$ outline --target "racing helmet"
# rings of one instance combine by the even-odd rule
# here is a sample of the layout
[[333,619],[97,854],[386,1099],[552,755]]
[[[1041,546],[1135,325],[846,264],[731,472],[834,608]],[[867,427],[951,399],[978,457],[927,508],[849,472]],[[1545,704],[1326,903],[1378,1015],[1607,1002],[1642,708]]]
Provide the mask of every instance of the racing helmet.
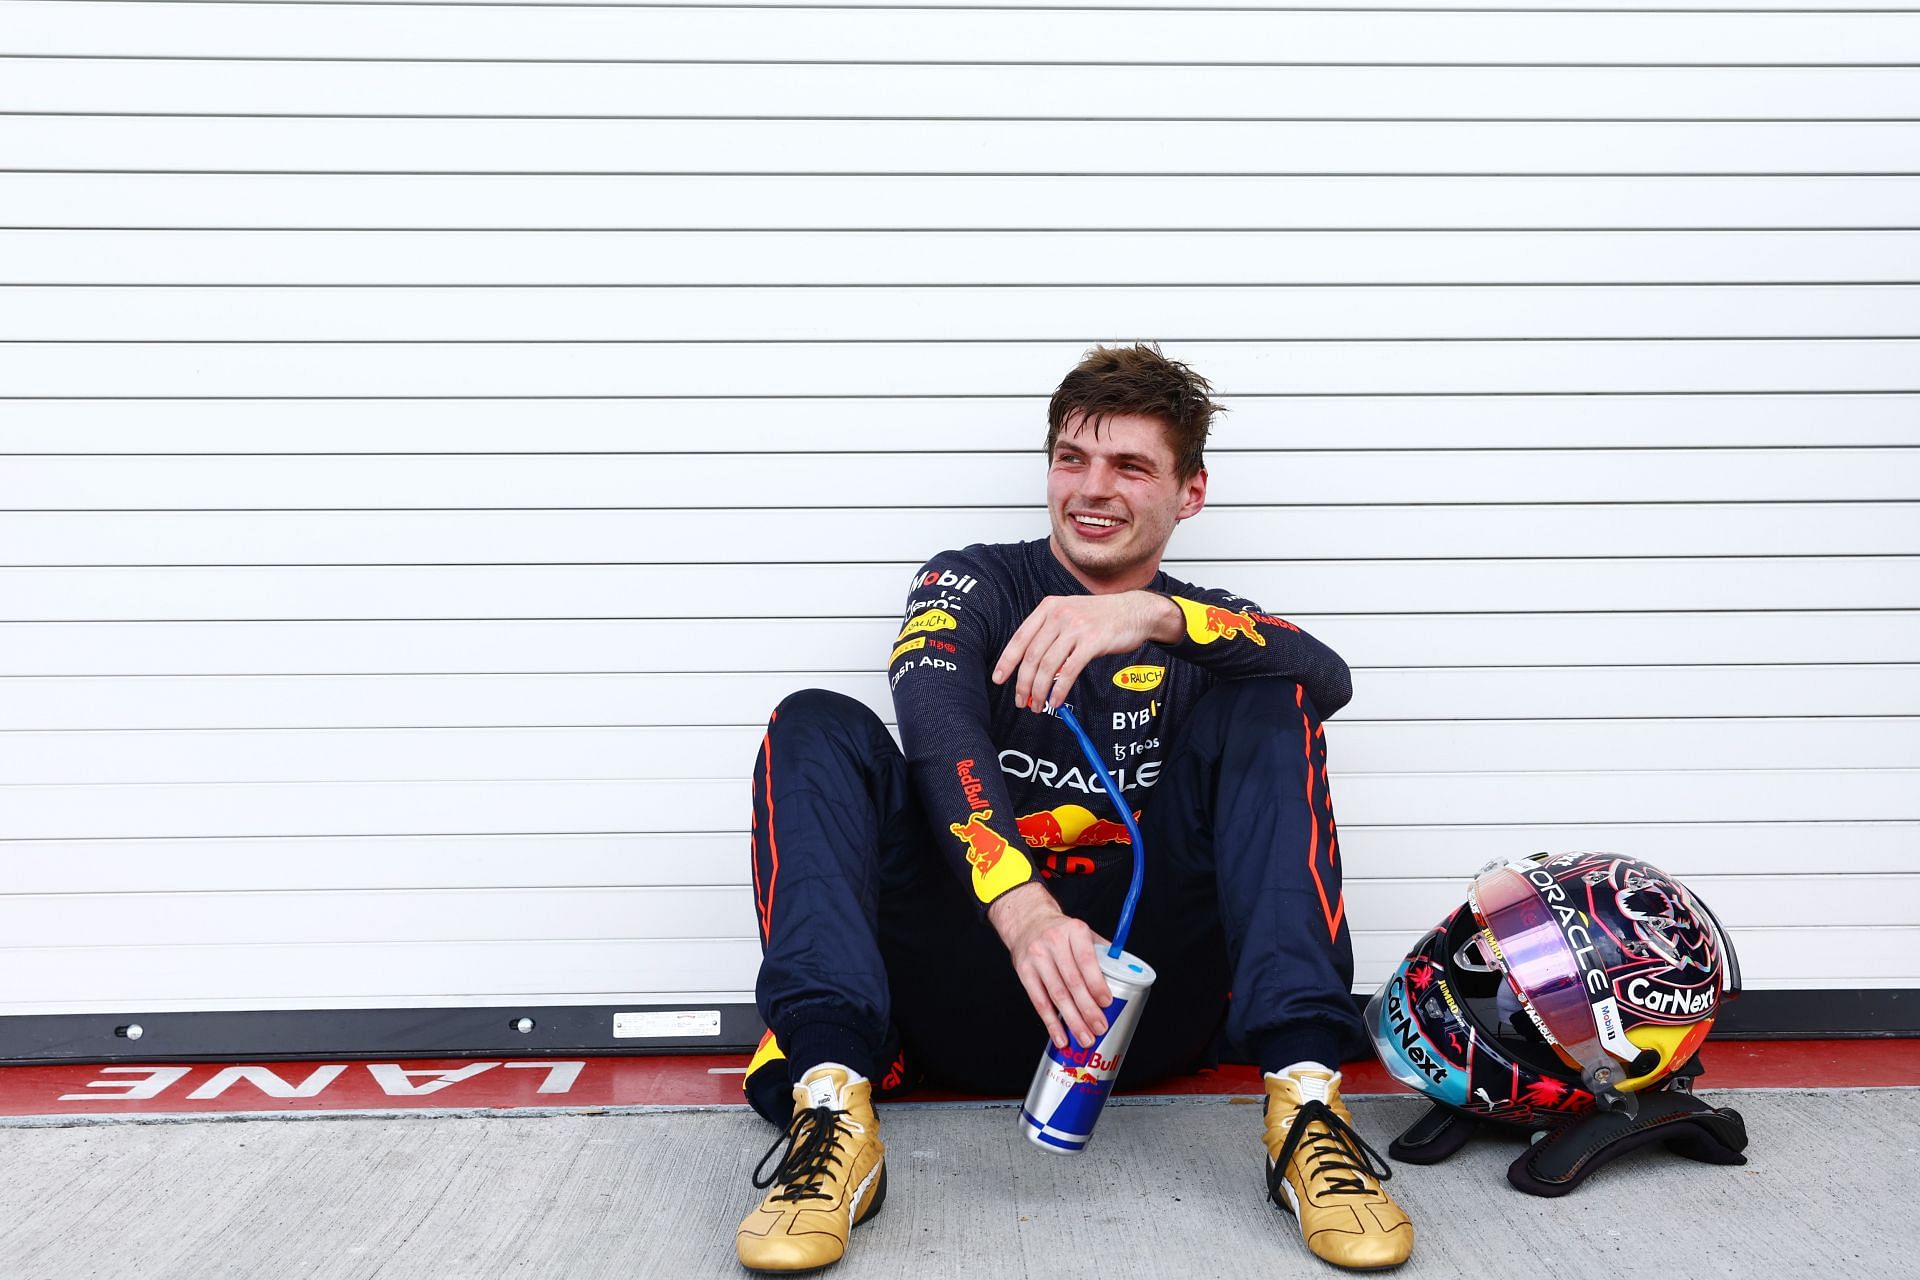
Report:
[[1483,869],[1471,884],[1466,901],[1419,941],[1368,1004],[1366,1022],[1377,1052],[1394,1078],[1437,1101],[1478,1118],[1535,1128],[1556,1126],[1602,1107],[1633,1111],[1632,1093],[1659,1085],[1689,1061],[1709,1032],[1722,1002],[1740,992],[1738,960],[1728,937],[1704,900],[1644,861],[1607,853],[1540,854]]

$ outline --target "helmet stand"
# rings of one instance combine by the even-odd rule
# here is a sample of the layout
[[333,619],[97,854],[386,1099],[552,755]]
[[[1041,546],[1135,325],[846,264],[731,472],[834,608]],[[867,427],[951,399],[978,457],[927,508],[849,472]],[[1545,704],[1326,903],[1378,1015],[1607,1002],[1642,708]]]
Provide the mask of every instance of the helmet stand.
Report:
[[[1683,1158],[1713,1165],[1743,1165],[1748,1138],[1743,1118],[1731,1108],[1716,1108],[1692,1094],[1692,1081],[1701,1069],[1697,1056],[1659,1088],[1639,1093],[1637,1115],[1621,1110],[1599,1109],[1550,1131],[1520,1154],[1507,1169],[1508,1182],[1521,1192],[1546,1198],[1567,1195],[1596,1169],[1623,1154],[1658,1142]],[[1513,1133],[1513,1128],[1483,1121],[1437,1102],[1389,1146],[1392,1159],[1413,1164],[1435,1164],[1455,1154],[1482,1127]]]

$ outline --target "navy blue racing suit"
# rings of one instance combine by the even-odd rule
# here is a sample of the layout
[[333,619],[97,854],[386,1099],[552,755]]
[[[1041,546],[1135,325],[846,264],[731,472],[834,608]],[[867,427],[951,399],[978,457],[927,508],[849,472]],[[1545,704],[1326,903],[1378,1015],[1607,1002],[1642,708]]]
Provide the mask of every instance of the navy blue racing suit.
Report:
[[[1045,1044],[1045,1033],[984,910],[995,897],[1039,877],[1068,912],[1111,937],[1131,872],[1131,842],[1118,813],[1063,722],[1014,705],[1014,680],[993,686],[989,673],[1014,631],[1045,597],[1089,594],[1040,540],[941,553],[915,573],[887,664],[904,754],[869,708],[841,695],[808,690],[784,700],[771,721],[754,773],[754,891],[764,956],[756,991],[760,1012],[797,1073],[822,1060],[840,1060],[877,1079],[882,1095],[922,1075],[957,1089],[1021,1093]],[[1335,1064],[1360,1031],[1351,996],[1352,961],[1321,721],[1350,700],[1348,667],[1328,646],[1242,598],[1159,575],[1148,587],[1180,607],[1187,629],[1180,642],[1093,660],[1067,697],[1143,829],[1146,886],[1128,945],[1160,974],[1121,1072],[1124,1087],[1210,1063],[1224,1041],[1270,1070],[1306,1058]],[[777,1124],[786,1121],[785,1072],[759,1071]]]

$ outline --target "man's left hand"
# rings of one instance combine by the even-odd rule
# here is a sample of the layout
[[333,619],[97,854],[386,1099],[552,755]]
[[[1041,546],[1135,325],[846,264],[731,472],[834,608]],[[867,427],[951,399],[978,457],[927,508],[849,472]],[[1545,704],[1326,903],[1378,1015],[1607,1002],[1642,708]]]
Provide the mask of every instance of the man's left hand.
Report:
[[1112,1002],[1111,990],[1098,964],[1097,947],[1111,945],[1081,920],[1065,914],[1047,889],[1035,880],[1001,894],[988,909],[988,919],[1007,946],[1017,975],[1056,1048],[1066,1049],[1069,1035],[1083,1048],[1090,1047],[1109,1027],[1103,1012]]
[[1066,701],[1075,680],[1093,658],[1131,652],[1150,640],[1162,644],[1176,643],[1185,630],[1182,612],[1169,598],[1142,590],[1088,596],[1053,596],[1045,598],[1018,628],[999,657],[992,674],[993,683],[1002,684],[1017,673],[1015,691],[1017,705],[1043,712]]

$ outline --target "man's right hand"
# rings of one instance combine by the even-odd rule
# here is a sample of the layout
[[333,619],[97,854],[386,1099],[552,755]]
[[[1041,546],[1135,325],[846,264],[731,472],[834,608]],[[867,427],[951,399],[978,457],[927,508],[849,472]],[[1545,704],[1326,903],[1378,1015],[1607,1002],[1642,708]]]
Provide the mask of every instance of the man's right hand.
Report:
[[1062,912],[1050,892],[1039,882],[1030,882],[1000,895],[988,908],[987,916],[1008,949],[1016,972],[1055,1047],[1066,1048],[1068,1032],[1081,1047],[1089,1047],[1108,1027],[1102,1011],[1113,998],[1097,961],[1097,948],[1108,944],[1084,922]]

